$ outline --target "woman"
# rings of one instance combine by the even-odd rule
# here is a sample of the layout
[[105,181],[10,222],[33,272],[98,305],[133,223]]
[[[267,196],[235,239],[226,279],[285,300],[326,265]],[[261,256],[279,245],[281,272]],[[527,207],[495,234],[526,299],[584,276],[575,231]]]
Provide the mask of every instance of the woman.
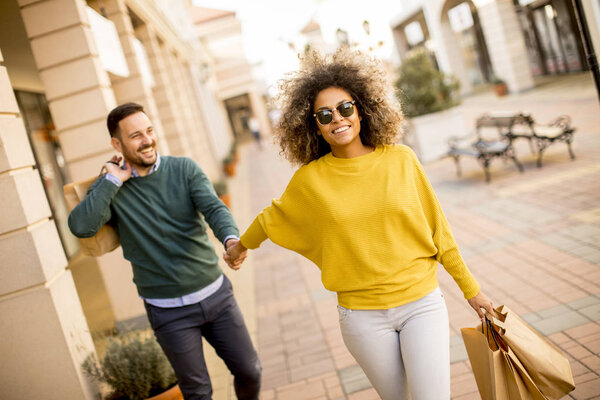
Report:
[[256,248],[267,238],[310,259],[321,269],[324,287],[338,294],[340,325],[344,341],[382,399],[450,399],[449,336],[447,309],[436,278],[437,262],[441,263],[456,281],[469,303],[481,317],[493,310],[491,301],[480,292],[480,287],[463,261],[433,190],[414,153],[407,146],[395,145],[402,116],[379,63],[358,52],[340,50],[331,57],[321,58],[316,54],[306,56],[299,72],[281,84],[282,116],[277,128],[277,137],[283,153],[293,163],[302,165],[295,173],[282,196],[260,213],[238,242],[229,248],[225,258],[231,268],[238,269],[248,250]]

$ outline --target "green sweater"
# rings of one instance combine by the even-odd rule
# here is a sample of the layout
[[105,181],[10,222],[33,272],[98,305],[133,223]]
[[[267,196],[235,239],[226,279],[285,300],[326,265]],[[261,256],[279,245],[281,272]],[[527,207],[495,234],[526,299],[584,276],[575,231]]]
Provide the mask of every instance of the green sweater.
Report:
[[214,248],[207,235],[206,226],[200,214],[204,216],[217,238],[222,242],[228,235],[240,235],[229,210],[216,195],[211,183],[197,164],[188,158],[162,156],[158,170],[152,174],[127,180],[120,188],[102,176],[91,186],[85,199],[70,213],[68,224],[75,237],[93,237],[105,223],[110,222],[119,233],[124,256],[132,264],[134,280],[140,295],[147,298],[168,298],[179,297],[199,290],[213,282],[222,274]]

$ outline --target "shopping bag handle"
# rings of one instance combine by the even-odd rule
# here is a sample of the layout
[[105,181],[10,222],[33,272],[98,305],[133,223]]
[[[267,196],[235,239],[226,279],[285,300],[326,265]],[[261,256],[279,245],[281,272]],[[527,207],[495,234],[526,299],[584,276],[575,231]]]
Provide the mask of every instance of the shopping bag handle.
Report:
[[485,321],[482,320],[482,333],[484,330],[489,344],[490,334],[495,344],[497,349],[505,350],[506,346],[504,342],[500,336],[499,332],[497,332],[492,321],[485,315]]

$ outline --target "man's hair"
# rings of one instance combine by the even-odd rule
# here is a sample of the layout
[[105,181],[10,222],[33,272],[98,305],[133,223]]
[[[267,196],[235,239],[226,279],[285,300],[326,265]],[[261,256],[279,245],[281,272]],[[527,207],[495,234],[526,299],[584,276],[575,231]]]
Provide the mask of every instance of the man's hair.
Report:
[[107,127],[111,137],[119,137],[120,135],[119,122],[130,115],[134,114],[138,112],[144,112],[143,106],[133,102],[129,102],[118,106],[111,111],[110,112],[107,118]]

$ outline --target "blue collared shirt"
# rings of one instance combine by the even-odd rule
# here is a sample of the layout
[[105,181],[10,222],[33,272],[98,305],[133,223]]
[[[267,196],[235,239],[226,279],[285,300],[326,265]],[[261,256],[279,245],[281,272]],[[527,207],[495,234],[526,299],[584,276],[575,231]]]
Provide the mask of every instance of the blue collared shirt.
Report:
[[[180,307],[200,302],[216,292],[221,287],[223,280],[223,274],[212,283],[205,287],[197,291],[180,297],[160,299],[150,299],[140,296],[144,301],[157,307],[168,308]],[[122,187],[123,182],[113,174],[107,173],[104,177],[119,187]],[[157,171],[160,165],[160,156],[157,152],[157,157],[156,161],[149,170],[148,175],[149,175]],[[131,178],[136,178],[140,177],[138,172],[132,165],[132,174]],[[234,235],[228,235],[223,242],[224,246],[229,239],[238,239],[240,238]],[[125,164],[120,168],[125,170]]]

